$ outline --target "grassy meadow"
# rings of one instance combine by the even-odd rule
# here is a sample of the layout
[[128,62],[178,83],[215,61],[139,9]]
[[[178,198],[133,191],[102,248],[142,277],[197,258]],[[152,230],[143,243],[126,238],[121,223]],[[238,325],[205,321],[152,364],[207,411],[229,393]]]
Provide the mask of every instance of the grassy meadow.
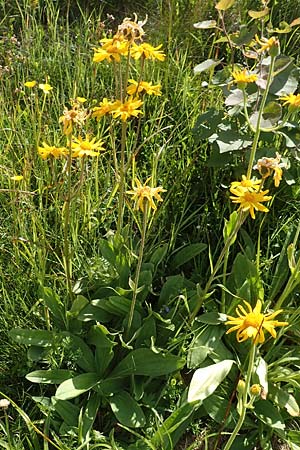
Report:
[[0,448],[11,450],[197,450],[300,450],[300,383],[299,318],[300,253],[299,249],[300,161],[300,6],[298,1],[200,0],[102,1],[0,0],[0,313]]

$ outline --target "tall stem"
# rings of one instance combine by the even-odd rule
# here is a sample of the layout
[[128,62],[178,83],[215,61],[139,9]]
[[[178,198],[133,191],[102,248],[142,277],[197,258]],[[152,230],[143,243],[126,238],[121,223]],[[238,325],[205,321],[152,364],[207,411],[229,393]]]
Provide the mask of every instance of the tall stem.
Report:
[[255,343],[253,343],[250,351],[248,367],[245,382],[245,389],[243,395],[242,402],[242,406],[240,416],[236,425],[231,435],[224,448],[224,450],[229,450],[231,447],[236,437],[244,422],[246,416],[246,412],[248,403],[248,392],[250,387],[251,379],[255,358],[256,351],[256,347]]
[[275,61],[275,57],[271,56],[271,61],[265,90],[263,95],[258,113],[256,128],[250,155],[247,173],[247,178],[250,179],[257,148],[261,131],[261,127],[260,126],[265,105],[269,91],[270,86],[273,78],[273,73]]
[[121,148],[120,162],[119,177],[119,200],[118,209],[117,230],[117,234],[120,235],[123,224],[124,204],[125,181],[125,159],[126,137],[126,130],[127,126],[126,122],[122,122]]

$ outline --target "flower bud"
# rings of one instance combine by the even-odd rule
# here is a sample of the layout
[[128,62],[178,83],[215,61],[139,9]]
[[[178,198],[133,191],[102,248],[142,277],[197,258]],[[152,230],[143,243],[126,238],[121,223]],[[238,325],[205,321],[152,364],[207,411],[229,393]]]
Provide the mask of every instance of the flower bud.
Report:
[[255,396],[256,396],[260,395],[261,391],[261,386],[258,384],[253,384],[250,388],[250,393]]

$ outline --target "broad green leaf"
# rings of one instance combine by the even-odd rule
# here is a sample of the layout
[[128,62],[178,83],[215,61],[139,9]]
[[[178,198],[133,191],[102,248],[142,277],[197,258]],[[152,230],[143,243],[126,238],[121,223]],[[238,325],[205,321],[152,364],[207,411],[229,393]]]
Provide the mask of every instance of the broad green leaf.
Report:
[[216,312],[208,312],[210,313],[205,313],[201,315],[196,317],[197,322],[203,323],[211,325],[218,325],[227,321],[227,315],[225,314],[220,313]]
[[18,329],[14,329],[9,332],[9,336],[13,339],[20,344],[29,345],[33,345],[41,347],[51,347],[53,344],[55,336],[53,332],[44,330],[34,330]]
[[192,259],[197,256],[204,251],[207,247],[207,245],[202,243],[197,243],[193,244],[190,244],[177,252],[171,262],[172,269],[176,269]]
[[270,120],[273,126],[274,125],[278,122],[282,115],[282,106],[278,103],[274,101],[268,103],[265,107],[263,111],[263,118],[266,120]]
[[215,393],[208,398],[203,401],[203,405],[209,416],[215,421],[220,424],[224,423],[224,418],[227,417],[226,424],[226,429],[232,429],[235,425],[237,413],[233,408],[230,411],[228,417],[228,408],[230,392],[229,392],[227,397],[225,398],[219,394]]
[[252,40],[257,32],[257,26],[256,24],[252,25],[249,29],[246,25],[241,24],[239,31],[236,35],[236,33],[230,35],[230,38],[232,42],[236,45],[242,47],[240,46],[248,45]]
[[64,309],[63,304],[60,299],[58,295],[51,288],[47,287],[42,287],[41,290],[40,295],[44,302],[51,312],[56,319],[62,320],[64,316]]
[[188,393],[188,402],[190,403],[196,401],[202,401],[208,397],[213,393],[223,380],[228,374],[234,362],[233,360],[224,360],[222,362],[202,368],[196,370],[193,375],[189,388]]
[[264,423],[272,428],[281,430],[285,430],[285,424],[278,410],[274,407],[272,403],[267,400],[260,400],[254,403],[254,411],[256,416]]
[[145,416],[141,408],[137,402],[125,391],[113,395],[113,396],[108,398],[111,408],[117,419],[122,425],[129,427],[135,428],[144,426],[146,422]]
[[212,69],[217,66],[221,63],[221,60],[218,60],[208,59],[194,67],[194,74],[202,73],[203,72]]
[[205,20],[207,21],[203,21],[195,23],[192,25],[197,29],[206,29],[215,28],[217,26],[217,22],[214,20]]
[[164,355],[159,353],[155,353],[151,350],[142,348],[140,349],[134,350],[127,355],[117,366],[110,375],[110,378],[118,378],[128,376],[133,374],[138,375],[143,375],[153,377],[164,375],[180,370],[185,364],[185,359],[169,354]]
[[69,312],[70,315],[77,317],[84,308],[89,304],[89,300],[85,297],[82,295],[77,295],[73,303]]
[[[243,149],[251,145],[252,141],[246,136],[244,137],[239,133],[232,130],[225,130],[219,132],[214,138],[218,146],[221,153],[234,151]],[[212,137],[208,140],[212,140]]]
[[[272,129],[273,125],[271,120],[267,119],[264,119],[263,116],[260,120],[260,127],[263,128],[268,129]],[[249,119],[252,126],[255,130],[257,127],[259,117],[259,113],[257,112],[256,112],[252,114]]]
[[274,385],[273,384],[270,388],[269,398],[274,402],[280,406],[280,408],[285,408],[289,414],[293,417],[299,417],[300,413],[299,406],[297,403],[296,399],[289,393],[283,389],[280,388]]
[[55,395],[56,398],[62,400],[66,400],[74,398],[91,389],[100,381],[98,374],[94,373],[86,373],[77,376],[71,379],[64,381],[58,388]]
[[239,89],[235,89],[229,94],[225,101],[225,105],[228,106],[233,106],[238,105],[243,106],[244,102],[244,100],[243,91]]
[[257,382],[262,386],[265,397],[268,393],[268,367],[266,361],[260,356],[259,355],[256,359],[255,363],[254,372],[254,378],[257,377],[257,380],[254,381]]
[[110,363],[114,355],[113,348],[117,344],[111,339],[108,337],[110,336],[108,331],[102,324],[97,324],[91,328],[88,337],[88,342],[96,347],[95,356],[95,360],[96,364],[97,372],[100,376],[102,376]]
[[112,319],[113,315],[104,310],[90,304],[89,303],[86,307],[81,310],[77,317],[77,319],[82,321],[85,322],[93,320],[102,323],[106,323],[110,321]]
[[[237,211],[232,212],[228,221],[225,217],[224,219],[223,236],[225,243],[227,240],[232,234],[236,226],[239,215],[238,215]],[[231,246],[235,241],[237,236],[236,232],[235,235],[233,235],[231,239],[230,244]]]
[[80,413],[80,408],[72,403],[68,401],[64,400],[59,400],[52,396],[51,401],[55,410],[62,418],[67,425],[77,427],[78,425],[78,420]]
[[84,340],[77,336],[68,332],[62,332],[61,335],[66,338],[66,347],[70,349],[74,352],[74,358],[78,366],[87,372],[95,372],[95,367],[94,354]]
[[160,308],[164,305],[168,305],[169,301],[174,298],[180,295],[184,289],[190,288],[194,287],[193,283],[187,280],[181,275],[176,275],[168,277],[161,290],[158,305]]
[[159,247],[153,252],[151,256],[150,261],[154,266],[158,266],[163,260],[167,253],[168,249],[168,244],[164,244]]
[[270,11],[268,7],[264,8],[266,9],[260,11],[248,10],[248,13],[250,17],[256,19],[260,19],[264,17],[269,14],[269,10]]
[[90,397],[88,401],[85,409],[82,416],[82,424],[81,422],[82,436],[81,443],[86,442],[88,439],[90,431],[92,427],[97,416],[101,400],[101,395],[95,392],[93,392]]
[[230,8],[235,2],[235,0],[220,0],[215,7],[216,9],[225,11],[226,10]]
[[72,371],[61,369],[53,369],[51,370],[40,370],[34,371],[26,375],[26,379],[34,383],[53,384],[59,384],[68,379],[72,378],[74,374]]
[[215,348],[224,333],[223,327],[211,325],[204,328],[193,340],[189,348],[187,358],[187,367],[190,369],[197,368]]

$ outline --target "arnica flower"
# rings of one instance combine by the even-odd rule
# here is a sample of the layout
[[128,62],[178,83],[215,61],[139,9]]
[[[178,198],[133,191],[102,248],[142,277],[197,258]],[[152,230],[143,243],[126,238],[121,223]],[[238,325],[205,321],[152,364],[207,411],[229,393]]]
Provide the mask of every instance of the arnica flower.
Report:
[[10,179],[14,181],[19,181],[23,180],[23,176],[21,175],[13,175],[15,176],[11,176]]
[[101,117],[102,117],[111,113],[112,113],[117,105],[116,106],[116,102],[113,102],[107,99],[108,98],[103,98],[102,102],[98,103],[101,105],[98,107],[94,107],[92,110],[92,117],[96,117],[98,121]]
[[281,157],[281,155],[276,152],[276,158],[269,158],[265,157],[260,159],[258,159],[257,164],[252,168],[259,171],[263,179],[267,178],[272,174],[272,170],[274,173],[273,178],[275,187],[278,187],[282,178],[282,167],[286,167],[285,163],[280,163]]
[[234,82],[241,84],[239,83],[245,84],[254,82],[258,80],[258,76],[256,74],[252,74],[250,73],[245,69],[241,70],[236,70],[232,72],[232,75],[234,79]]
[[286,322],[280,322],[273,319],[283,311],[281,310],[271,313],[263,314],[261,311],[262,307],[262,303],[259,299],[253,310],[251,306],[247,301],[243,300],[246,306],[246,310],[241,304],[236,309],[236,313],[238,317],[235,317],[227,315],[228,321],[224,323],[227,325],[234,325],[225,333],[228,334],[237,330],[236,338],[239,343],[244,341],[249,338],[252,339],[254,344],[262,343],[265,341],[264,330],[270,333],[273,338],[276,338],[277,333],[274,327],[285,326],[289,324]]
[[236,187],[242,188],[246,191],[250,191],[252,192],[259,191],[261,184],[261,180],[257,180],[249,179],[244,175],[242,175],[242,181],[235,181],[231,183],[231,188],[238,188]]
[[261,394],[262,389],[260,385],[261,384],[252,384],[250,388],[250,392],[253,396],[257,396]]
[[68,136],[72,133],[74,125],[82,126],[87,118],[88,114],[86,110],[82,106],[82,104],[76,101],[70,110],[66,108],[64,109],[63,114],[63,115],[59,117],[59,123],[63,123],[63,130],[64,134]]
[[123,122],[127,121],[130,117],[139,117],[137,116],[144,113],[142,111],[138,109],[143,103],[143,101],[130,97],[128,100],[123,103],[119,100],[115,102],[114,108],[112,112],[114,118],[116,118],[120,117]]
[[137,16],[138,15],[134,14],[134,21],[133,21],[129,18],[125,18],[122,23],[122,24],[118,26],[118,30],[116,36],[118,37],[122,36],[124,39],[131,43],[137,40],[141,40],[143,35],[145,34],[143,27],[147,21],[147,16],[144,21],[137,21]]
[[284,101],[283,106],[288,105],[292,110],[300,107],[300,94],[289,94],[287,95],[279,98],[279,99]]
[[105,38],[99,41],[103,43],[102,47],[94,49],[94,53],[93,62],[101,62],[107,59],[109,62],[114,61],[120,62],[122,56],[128,55],[129,43],[123,38],[114,36],[116,37],[110,38]]
[[44,160],[48,158],[49,156],[53,156],[55,159],[58,158],[59,158],[68,154],[68,152],[67,148],[63,147],[50,146],[44,142],[42,143],[43,147],[39,146],[38,148],[38,152],[42,159]]
[[268,51],[270,55],[274,57],[278,55],[280,51],[280,44],[278,39],[274,36],[268,39],[263,37],[260,40],[256,34],[255,38],[256,42],[262,47],[256,51],[259,53],[266,51]]
[[141,58],[147,59],[154,60],[164,61],[166,56],[161,50],[162,44],[156,47],[154,47],[147,43],[143,43],[139,45],[138,45],[134,43],[133,44],[130,49],[130,54],[133,58],[137,60]]
[[133,96],[134,95],[146,93],[149,95],[152,95],[161,96],[161,84],[153,85],[152,86],[152,82],[140,81],[139,84],[136,80],[131,79],[127,81],[132,84],[130,84],[127,88],[127,92],[128,94]]
[[73,137],[71,147],[72,145],[72,157],[77,158],[77,157],[81,158],[87,156],[93,157],[98,156],[100,151],[105,150],[103,146],[103,141],[100,140],[96,141],[96,138],[92,138],[92,139],[87,135],[85,139],[79,136],[78,138],[74,138]]
[[261,202],[269,201],[273,196],[266,196],[269,190],[257,192],[253,190],[246,189],[241,186],[236,187],[231,187],[230,192],[235,195],[230,197],[233,203],[239,203],[241,206],[237,209],[244,211],[244,212],[249,211],[252,219],[255,219],[255,211],[268,212],[269,210],[268,208],[261,204]]
[[24,83],[24,86],[30,88],[32,88],[36,86],[37,82],[34,80],[32,81],[28,81]]
[[151,178],[150,176],[146,181],[143,186],[140,181],[136,178],[135,181],[136,187],[133,183],[133,189],[125,193],[133,196],[133,200],[137,203],[135,204],[135,208],[144,212],[146,203],[155,211],[157,210],[157,206],[155,204],[153,198],[160,202],[164,201],[158,193],[165,192],[167,191],[161,187],[157,187],[155,188],[151,187],[147,184]]
[[44,84],[39,84],[39,87],[42,91],[43,89],[44,94],[46,94],[46,95],[50,93],[50,92],[53,88],[50,84],[46,83]]

